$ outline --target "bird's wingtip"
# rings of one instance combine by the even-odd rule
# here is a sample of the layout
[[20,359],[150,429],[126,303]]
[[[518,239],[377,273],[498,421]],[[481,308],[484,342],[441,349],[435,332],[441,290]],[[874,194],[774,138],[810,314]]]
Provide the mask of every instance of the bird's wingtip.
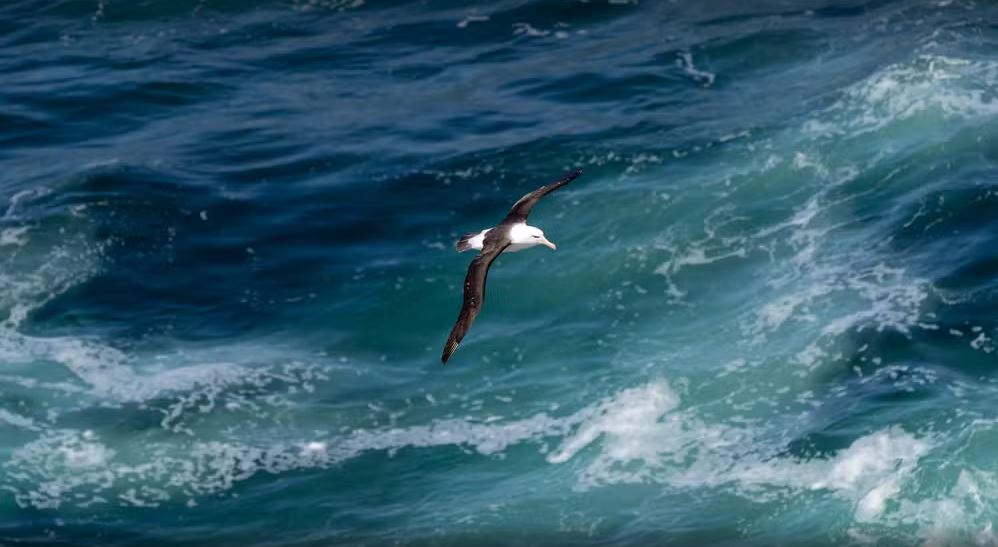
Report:
[[576,168],[569,171],[563,176],[561,180],[566,182],[570,182],[581,176],[583,173],[582,169]]
[[445,348],[441,356],[441,365],[444,366],[459,346],[458,342],[453,344],[448,344]]

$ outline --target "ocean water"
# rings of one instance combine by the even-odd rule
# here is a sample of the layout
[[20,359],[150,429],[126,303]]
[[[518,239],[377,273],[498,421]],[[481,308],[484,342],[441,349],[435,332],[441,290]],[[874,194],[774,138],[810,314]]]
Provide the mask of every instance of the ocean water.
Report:
[[[0,15],[0,546],[573,545],[996,545],[998,536],[998,5],[982,1],[498,0],[494,2],[335,0],[12,0]],[[519,196],[577,166],[585,175],[542,201],[530,217],[559,247],[501,256],[492,269],[486,307],[454,358],[442,368],[438,356],[459,308],[468,255],[453,252],[457,236],[495,224]]]

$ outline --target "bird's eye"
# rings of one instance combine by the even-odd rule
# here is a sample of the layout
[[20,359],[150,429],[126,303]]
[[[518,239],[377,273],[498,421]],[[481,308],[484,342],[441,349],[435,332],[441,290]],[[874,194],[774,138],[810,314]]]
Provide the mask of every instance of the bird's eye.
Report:
[[540,238],[540,236],[538,235],[533,235],[533,238]]

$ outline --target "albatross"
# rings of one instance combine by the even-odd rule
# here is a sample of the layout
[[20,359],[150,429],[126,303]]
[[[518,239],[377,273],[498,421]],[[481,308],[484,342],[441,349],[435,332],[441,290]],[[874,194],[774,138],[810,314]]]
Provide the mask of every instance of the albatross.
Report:
[[469,265],[464,284],[463,304],[457,319],[442,352],[441,360],[444,365],[458,347],[479,313],[484,302],[485,286],[489,268],[498,256],[505,251],[514,252],[540,245],[544,245],[555,251],[556,245],[546,238],[543,231],[527,224],[528,217],[535,204],[546,195],[566,185],[582,174],[581,170],[574,170],[555,181],[525,195],[514,204],[502,222],[491,228],[466,234],[460,238],[456,245],[457,252],[462,252],[474,249],[481,251]]

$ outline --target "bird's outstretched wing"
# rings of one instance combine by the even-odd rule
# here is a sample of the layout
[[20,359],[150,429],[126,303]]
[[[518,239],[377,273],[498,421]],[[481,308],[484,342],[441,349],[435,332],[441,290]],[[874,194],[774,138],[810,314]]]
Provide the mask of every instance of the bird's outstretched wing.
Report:
[[469,266],[465,280],[463,304],[456,322],[449,336],[440,359],[444,365],[457,348],[479,313],[484,302],[485,288],[489,268],[494,261],[510,243],[506,238],[499,240],[491,240],[487,238],[483,250],[474,258]]
[[550,193],[567,184],[582,174],[582,171],[577,169],[568,173],[558,180],[542,187],[525,195],[515,203],[503,221],[503,224],[508,224],[522,222],[526,221],[533,207],[541,198]]

